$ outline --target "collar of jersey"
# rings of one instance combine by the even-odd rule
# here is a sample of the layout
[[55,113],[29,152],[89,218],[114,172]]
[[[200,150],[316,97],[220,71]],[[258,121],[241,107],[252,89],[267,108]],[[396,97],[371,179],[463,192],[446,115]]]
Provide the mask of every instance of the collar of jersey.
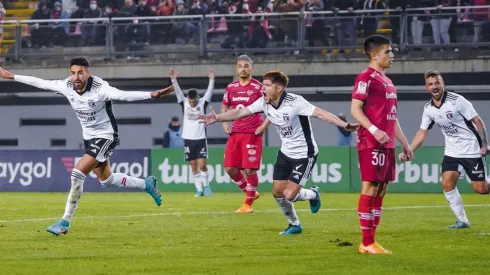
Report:
[[78,93],[75,89],[76,88],[73,88],[77,93],[78,94],[81,96],[86,92],[89,92],[91,90],[93,83],[93,78],[91,75],[88,79],[87,84],[84,91],[82,93]]
[[431,101],[431,105],[438,109],[440,109],[443,105],[445,103],[448,91],[446,90],[444,90],[444,94],[442,98],[441,103],[439,107],[434,104],[434,100],[432,98]]
[[284,91],[279,100],[277,107],[272,104],[270,105],[277,110],[278,109],[279,109],[287,94],[286,91]]

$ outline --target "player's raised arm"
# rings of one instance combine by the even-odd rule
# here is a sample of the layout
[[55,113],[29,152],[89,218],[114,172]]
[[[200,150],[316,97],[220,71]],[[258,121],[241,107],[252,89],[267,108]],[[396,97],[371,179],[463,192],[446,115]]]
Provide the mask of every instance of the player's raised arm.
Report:
[[130,101],[135,101],[148,99],[153,98],[160,98],[168,95],[174,92],[174,86],[170,86],[166,88],[152,92],[132,91],[123,91],[108,85],[104,86],[101,90],[101,100],[107,100]]
[[179,73],[177,72],[172,68],[170,70],[170,74],[169,74],[173,87],[174,85],[175,92],[178,102],[179,103],[185,100],[185,96],[180,87],[177,81],[177,78]]
[[209,78],[209,82],[208,87],[203,97],[204,100],[209,103],[211,100],[214,91],[215,77],[215,73],[212,69],[208,74]]
[[46,90],[49,90],[57,92],[62,93],[65,86],[63,80],[46,80],[39,78],[30,76],[16,75],[8,71],[1,67],[0,68],[0,77],[6,79],[11,79],[15,81]]

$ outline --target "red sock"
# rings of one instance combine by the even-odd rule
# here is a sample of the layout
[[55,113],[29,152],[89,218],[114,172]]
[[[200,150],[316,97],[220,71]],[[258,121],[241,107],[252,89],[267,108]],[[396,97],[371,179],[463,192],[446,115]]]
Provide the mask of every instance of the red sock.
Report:
[[373,230],[374,218],[373,211],[374,197],[367,195],[361,194],[359,199],[358,206],[358,211],[362,236],[362,242],[365,246],[373,244],[375,242],[374,239]]
[[246,188],[246,197],[245,204],[250,205],[250,207],[253,203],[255,198],[255,194],[258,186],[258,177],[256,173],[253,174],[249,175],[248,174],[246,181],[248,184]]
[[377,197],[374,199],[373,210],[374,217],[373,230],[373,239],[375,236],[376,230],[380,222],[381,217],[383,210],[382,206],[383,200],[383,198],[381,197]]
[[236,175],[232,176],[231,177],[231,178],[243,192],[246,192],[247,183],[244,176],[243,175],[241,171],[239,171]]

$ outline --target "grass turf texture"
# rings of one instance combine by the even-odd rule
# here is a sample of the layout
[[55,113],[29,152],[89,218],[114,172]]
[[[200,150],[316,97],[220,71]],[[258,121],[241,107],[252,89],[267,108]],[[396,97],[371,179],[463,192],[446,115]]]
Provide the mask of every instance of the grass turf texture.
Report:
[[[388,194],[384,204],[385,210],[377,234],[379,243],[393,251],[394,255],[361,255],[356,252],[361,239],[357,214],[357,194],[322,194],[323,204],[319,214],[309,213],[308,202],[294,203],[304,228],[303,235],[279,236],[279,232],[288,225],[271,194],[262,194],[255,206],[256,214],[238,214],[232,213],[242,204],[244,194],[215,194],[211,197],[193,198],[193,193],[165,193],[162,207],[157,208],[146,193],[87,193],[83,195],[69,233],[65,236],[54,237],[45,230],[47,226],[57,221],[63,212],[67,194],[55,193],[0,193],[0,274],[268,274],[398,274],[486,274],[490,266],[488,259],[490,252],[490,202],[488,196],[462,195],[472,227],[464,230],[449,230],[444,227],[453,223],[455,219],[442,194]],[[349,241],[353,246],[339,246]]]

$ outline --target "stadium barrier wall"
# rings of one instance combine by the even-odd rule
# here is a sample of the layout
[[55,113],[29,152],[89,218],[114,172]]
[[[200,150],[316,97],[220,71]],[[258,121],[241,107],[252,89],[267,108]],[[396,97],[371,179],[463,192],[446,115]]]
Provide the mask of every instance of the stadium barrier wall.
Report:
[[[5,150],[0,153],[0,191],[68,192],[70,188],[70,172],[84,152],[77,150],[63,150],[59,151],[49,150]],[[155,149],[151,150],[116,150],[111,158],[111,171],[123,173],[137,177],[144,177],[153,175],[159,178],[160,189],[164,192],[195,192],[190,166],[184,160],[184,154],[182,149]],[[317,185],[325,192],[360,192],[360,179],[356,148],[344,146],[319,147],[319,157],[306,186]],[[396,180],[389,186],[389,192],[440,193],[441,169],[441,164],[444,148],[439,146],[421,147],[417,152],[415,160],[405,164],[397,162]],[[208,169],[210,184],[214,192],[240,192],[226,173],[223,166],[224,148],[209,148]],[[279,147],[266,147],[263,151],[261,168],[258,173],[261,193],[271,191],[273,168]],[[84,187],[85,192],[121,192],[132,191],[127,189],[102,188],[95,175],[91,174],[87,178]],[[463,193],[473,193],[468,177],[463,176],[459,183],[459,191]],[[251,147],[248,151],[248,157],[259,161],[255,151]],[[487,158],[487,169],[490,163]],[[397,152],[401,151],[398,147]]]

